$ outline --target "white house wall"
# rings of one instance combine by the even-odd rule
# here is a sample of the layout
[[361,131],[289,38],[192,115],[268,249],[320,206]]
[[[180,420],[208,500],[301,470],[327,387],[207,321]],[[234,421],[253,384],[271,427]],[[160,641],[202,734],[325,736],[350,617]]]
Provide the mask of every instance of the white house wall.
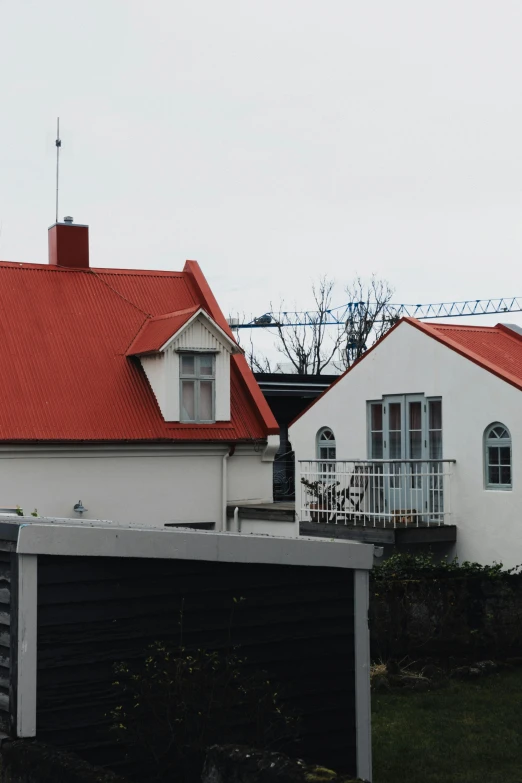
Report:
[[[164,416],[166,415],[167,403],[167,398],[166,377],[165,370],[166,358],[164,354],[158,354],[150,356],[144,356],[140,358],[141,363],[161,411]],[[179,388],[178,390],[178,399],[179,397]]]
[[273,461],[263,462],[262,457],[264,449],[264,444],[260,444],[256,451],[253,446],[241,445],[237,446],[235,453],[228,461],[228,502],[231,504],[236,502],[241,503],[272,502],[273,496]]
[[[134,446],[67,446],[0,447],[0,491],[1,505],[6,508],[20,506],[29,514],[35,507],[41,516],[69,517],[74,516],[73,505],[81,500],[86,509],[85,517],[152,525],[178,521],[198,521],[217,522],[223,519],[223,457],[230,449],[229,444],[218,445],[193,444]],[[228,501],[266,501],[272,498],[272,463],[262,463],[262,447],[257,453],[252,447],[238,446],[235,455],[227,460]]]
[[[457,524],[457,541],[455,552],[461,560],[472,560],[484,563],[501,562],[509,568],[522,562],[522,392],[407,323],[403,323],[321,398],[291,427],[289,435],[297,460],[316,458],[316,433],[323,426],[331,427],[335,435],[338,459],[367,458],[367,400],[380,400],[383,395],[420,394],[442,398],[443,438],[443,458],[457,460],[452,471],[452,518],[448,521]],[[513,460],[513,487],[512,491],[486,490],[484,484],[483,438],[486,427],[496,421],[504,423],[511,431]]]

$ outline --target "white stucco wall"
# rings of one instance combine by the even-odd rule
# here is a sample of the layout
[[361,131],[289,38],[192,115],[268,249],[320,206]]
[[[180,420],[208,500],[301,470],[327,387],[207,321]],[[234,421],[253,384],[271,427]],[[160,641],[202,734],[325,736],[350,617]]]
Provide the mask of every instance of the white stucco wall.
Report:
[[[41,516],[74,517],[73,507],[80,499],[87,510],[84,517],[153,525],[171,521],[221,521],[223,513],[223,457],[229,450],[229,444],[217,445],[200,444],[168,446],[155,444],[146,446],[20,446],[0,446],[0,506],[13,508],[19,505],[28,515],[35,507]],[[227,460],[227,501],[269,501],[272,497],[272,462],[262,462],[263,444],[256,451],[253,446],[238,446],[234,455]]]
[[[418,394],[442,397],[443,436],[443,458],[456,460],[452,480],[452,518],[448,521],[457,524],[457,541],[455,552],[461,560],[474,560],[482,563],[503,562],[506,568],[522,563],[522,392],[408,324],[403,323],[321,398],[290,429],[289,436],[297,459],[316,459],[315,447],[316,433],[323,426],[331,427],[335,434],[338,459],[367,458],[367,400],[379,400],[383,395]],[[511,491],[484,489],[483,437],[486,427],[496,421],[504,423],[511,431],[513,460],[513,487]]]
[[248,445],[239,445],[236,449],[233,456],[228,460],[228,503],[241,502],[253,503],[258,502],[271,502],[273,498],[273,461],[263,461],[264,443],[255,448]]
[[267,535],[288,538],[299,538],[299,521],[292,522],[272,521],[260,519],[245,519],[239,516],[239,531],[236,528],[235,522],[233,517],[228,517],[227,522],[227,532],[240,532],[243,535]]

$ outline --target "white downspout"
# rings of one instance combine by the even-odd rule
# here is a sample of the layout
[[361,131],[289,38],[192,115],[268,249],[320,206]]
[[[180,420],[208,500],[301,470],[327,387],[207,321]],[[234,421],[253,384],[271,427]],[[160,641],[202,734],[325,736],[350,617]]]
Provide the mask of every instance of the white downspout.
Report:
[[233,517],[234,521],[233,526],[233,530],[236,534],[241,532],[241,523],[239,517],[239,507],[236,506]]
[[235,445],[232,445],[223,457],[222,468],[222,516],[220,521],[216,525],[216,532],[226,532],[227,528],[227,462],[230,456],[232,456],[235,450]]

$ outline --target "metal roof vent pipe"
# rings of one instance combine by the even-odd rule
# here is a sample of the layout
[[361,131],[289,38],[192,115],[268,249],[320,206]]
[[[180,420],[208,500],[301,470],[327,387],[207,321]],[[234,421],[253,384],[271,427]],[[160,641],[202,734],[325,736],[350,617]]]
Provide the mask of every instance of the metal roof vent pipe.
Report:
[[75,269],[89,269],[89,230],[87,225],[75,224],[71,216],[66,216],[63,221],[53,224],[48,230],[49,254],[49,265]]

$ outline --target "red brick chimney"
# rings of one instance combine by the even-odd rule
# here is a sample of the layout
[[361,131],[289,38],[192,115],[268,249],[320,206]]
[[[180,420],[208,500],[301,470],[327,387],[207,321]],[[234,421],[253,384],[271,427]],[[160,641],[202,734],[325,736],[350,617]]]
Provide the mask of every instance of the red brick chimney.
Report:
[[87,225],[74,224],[72,218],[66,217],[63,223],[56,223],[49,228],[48,234],[49,256],[49,265],[79,269],[89,269],[89,250],[88,229]]

